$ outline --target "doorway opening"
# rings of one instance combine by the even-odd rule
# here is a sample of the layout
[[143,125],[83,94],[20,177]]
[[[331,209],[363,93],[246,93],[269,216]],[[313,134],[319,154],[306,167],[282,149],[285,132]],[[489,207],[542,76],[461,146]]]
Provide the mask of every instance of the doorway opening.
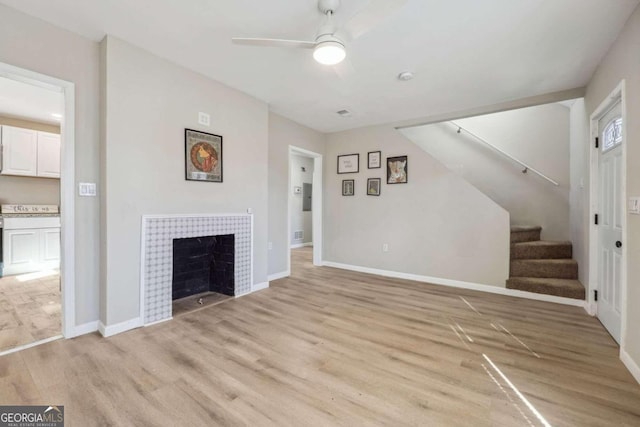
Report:
[[624,347],[624,336],[626,293],[626,222],[626,120],[624,80],[596,110],[591,117],[591,133],[594,143],[591,152],[591,216],[593,220],[590,230],[590,287],[592,291],[589,296],[590,304],[595,307],[598,318],[617,343]]
[[289,150],[288,224],[288,244],[290,249],[288,253],[288,271],[291,271],[292,250],[295,254],[313,261],[313,265],[322,266],[322,155],[314,152],[296,147],[290,145]]
[[2,63],[0,64],[0,133],[2,152],[0,163],[0,304],[0,315],[3,320],[0,324],[0,355],[9,353],[63,337],[74,337],[73,284],[73,198],[74,84]]

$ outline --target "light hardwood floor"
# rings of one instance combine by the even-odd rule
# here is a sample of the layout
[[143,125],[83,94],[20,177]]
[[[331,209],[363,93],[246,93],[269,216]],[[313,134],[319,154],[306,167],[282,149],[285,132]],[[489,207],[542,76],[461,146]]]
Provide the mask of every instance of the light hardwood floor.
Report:
[[51,343],[0,358],[0,401],[4,404],[64,404],[68,426],[200,426],[223,425],[273,426],[353,426],[376,425],[399,426],[543,426],[640,425],[640,388],[618,359],[618,348],[599,323],[579,308],[460,290],[312,266],[310,249],[294,251],[292,277],[273,282],[269,289],[183,315],[171,321],[104,339],[95,334]]
[[59,274],[55,273],[41,277],[28,279],[29,275],[13,276],[0,277],[0,352],[61,334],[61,304],[59,286]]

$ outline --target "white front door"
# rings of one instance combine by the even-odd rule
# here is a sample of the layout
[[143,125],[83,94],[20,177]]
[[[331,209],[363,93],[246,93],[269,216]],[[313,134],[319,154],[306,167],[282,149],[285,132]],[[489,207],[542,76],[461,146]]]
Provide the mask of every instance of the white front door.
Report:
[[622,254],[622,223],[625,212],[622,197],[622,153],[623,129],[622,122],[621,105],[619,101],[598,121],[599,142],[599,153],[598,242],[598,290],[597,313],[599,319],[615,340],[620,343],[621,330]]

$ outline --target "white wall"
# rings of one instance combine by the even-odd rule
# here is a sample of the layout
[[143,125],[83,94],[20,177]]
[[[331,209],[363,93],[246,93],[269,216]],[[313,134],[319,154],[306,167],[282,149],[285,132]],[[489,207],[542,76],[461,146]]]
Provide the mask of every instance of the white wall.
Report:
[[589,125],[586,113],[584,99],[578,99],[571,105],[570,114],[570,171],[571,175],[570,196],[570,214],[571,240],[573,244],[573,257],[578,263],[579,279],[588,290],[589,279],[588,281],[589,264],[588,249],[589,215],[589,162],[588,151],[590,147],[589,140]]
[[[139,313],[140,237],[141,216],[145,214],[244,213],[252,207],[254,215],[254,283],[267,282],[268,109],[267,104],[196,73],[169,62],[115,38],[109,37],[104,40],[106,108],[102,166],[106,174],[102,190],[105,194],[102,210],[104,221],[106,254],[102,287],[105,291],[105,312],[101,314],[101,320],[107,326],[137,318]],[[197,129],[223,136],[223,183],[185,181],[184,128]],[[197,119],[200,111],[211,114],[211,127],[198,126]]]
[[[508,213],[475,188],[462,179],[391,127],[377,126],[342,132],[328,135],[324,176],[324,222],[325,226],[324,243],[325,261],[502,287],[508,277],[509,259],[509,222]],[[366,152],[381,150],[384,163],[386,157],[408,155],[408,184],[386,185],[385,165],[380,169],[367,169]],[[356,174],[338,175],[336,169],[337,154],[360,153],[360,172]],[[381,196],[366,196],[366,180],[371,177],[382,178]],[[341,194],[341,183],[343,179],[355,179],[355,196],[345,198]],[[383,243],[389,244],[389,252],[382,252]]]
[[[99,48],[98,44],[70,32],[61,29],[7,7],[0,5],[0,61],[19,67],[75,83],[76,114],[75,140],[75,177],[77,182],[99,182],[99,156],[98,152],[99,138]],[[75,281],[76,323],[80,325],[98,319],[99,232],[99,207],[98,198],[75,197]]]
[[288,232],[287,228],[288,218],[288,207],[289,186],[288,182],[289,170],[289,146],[299,147],[320,154],[324,154],[325,148],[325,135],[273,113],[269,113],[269,151],[268,155],[269,169],[268,173],[269,205],[269,241],[271,245],[269,252],[269,264],[268,269],[269,275],[281,274],[286,273],[289,250]]
[[[628,120],[626,124],[627,139],[627,172],[626,187],[628,197],[640,196],[640,174],[637,169],[640,162],[640,93],[640,24],[640,8],[635,9],[618,38],[602,61],[588,85],[585,97],[586,112],[589,117],[617,86],[623,78],[626,82],[626,109]],[[640,362],[640,335],[637,330],[640,323],[640,310],[636,307],[640,297],[640,229],[640,215],[627,215],[627,233],[622,242],[626,245],[628,259],[627,272],[628,292],[626,304],[627,319],[623,328],[627,332],[622,336],[623,348],[639,368]],[[640,375],[640,370],[635,374]]]
[[[296,245],[304,243],[310,243],[313,241],[312,232],[312,211],[303,211],[303,193],[297,194],[293,194],[293,187],[298,187],[302,188],[304,183],[312,184],[313,180],[314,162],[312,158],[298,155],[291,155],[290,164],[291,187],[290,190],[291,197],[290,212],[289,210],[291,228],[290,232],[291,236],[291,245]],[[303,239],[297,241],[294,237],[294,231],[303,231]],[[305,169],[304,173],[301,168]]]
[[523,162],[537,169],[560,184],[556,186],[530,171],[523,175],[521,166],[478,141],[466,132],[457,133],[457,129],[448,122],[404,129],[402,133],[454,172],[461,176],[509,212],[511,225],[542,225],[542,238],[552,240],[570,240],[569,211],[569,109],[559,104],[554,103],[456,120],[459,125]]

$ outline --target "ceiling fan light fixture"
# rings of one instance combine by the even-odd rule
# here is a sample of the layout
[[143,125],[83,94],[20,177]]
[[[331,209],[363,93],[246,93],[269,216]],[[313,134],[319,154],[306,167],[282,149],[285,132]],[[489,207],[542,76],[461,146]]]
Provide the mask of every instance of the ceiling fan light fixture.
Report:
[[334,65],[339,63],[343,61],[346,56],[346,52],[343,44],[339,42],[335,41],[325,41],[317,44],[314,50],[313,56],[316,61],[321,64],[326,65]]

